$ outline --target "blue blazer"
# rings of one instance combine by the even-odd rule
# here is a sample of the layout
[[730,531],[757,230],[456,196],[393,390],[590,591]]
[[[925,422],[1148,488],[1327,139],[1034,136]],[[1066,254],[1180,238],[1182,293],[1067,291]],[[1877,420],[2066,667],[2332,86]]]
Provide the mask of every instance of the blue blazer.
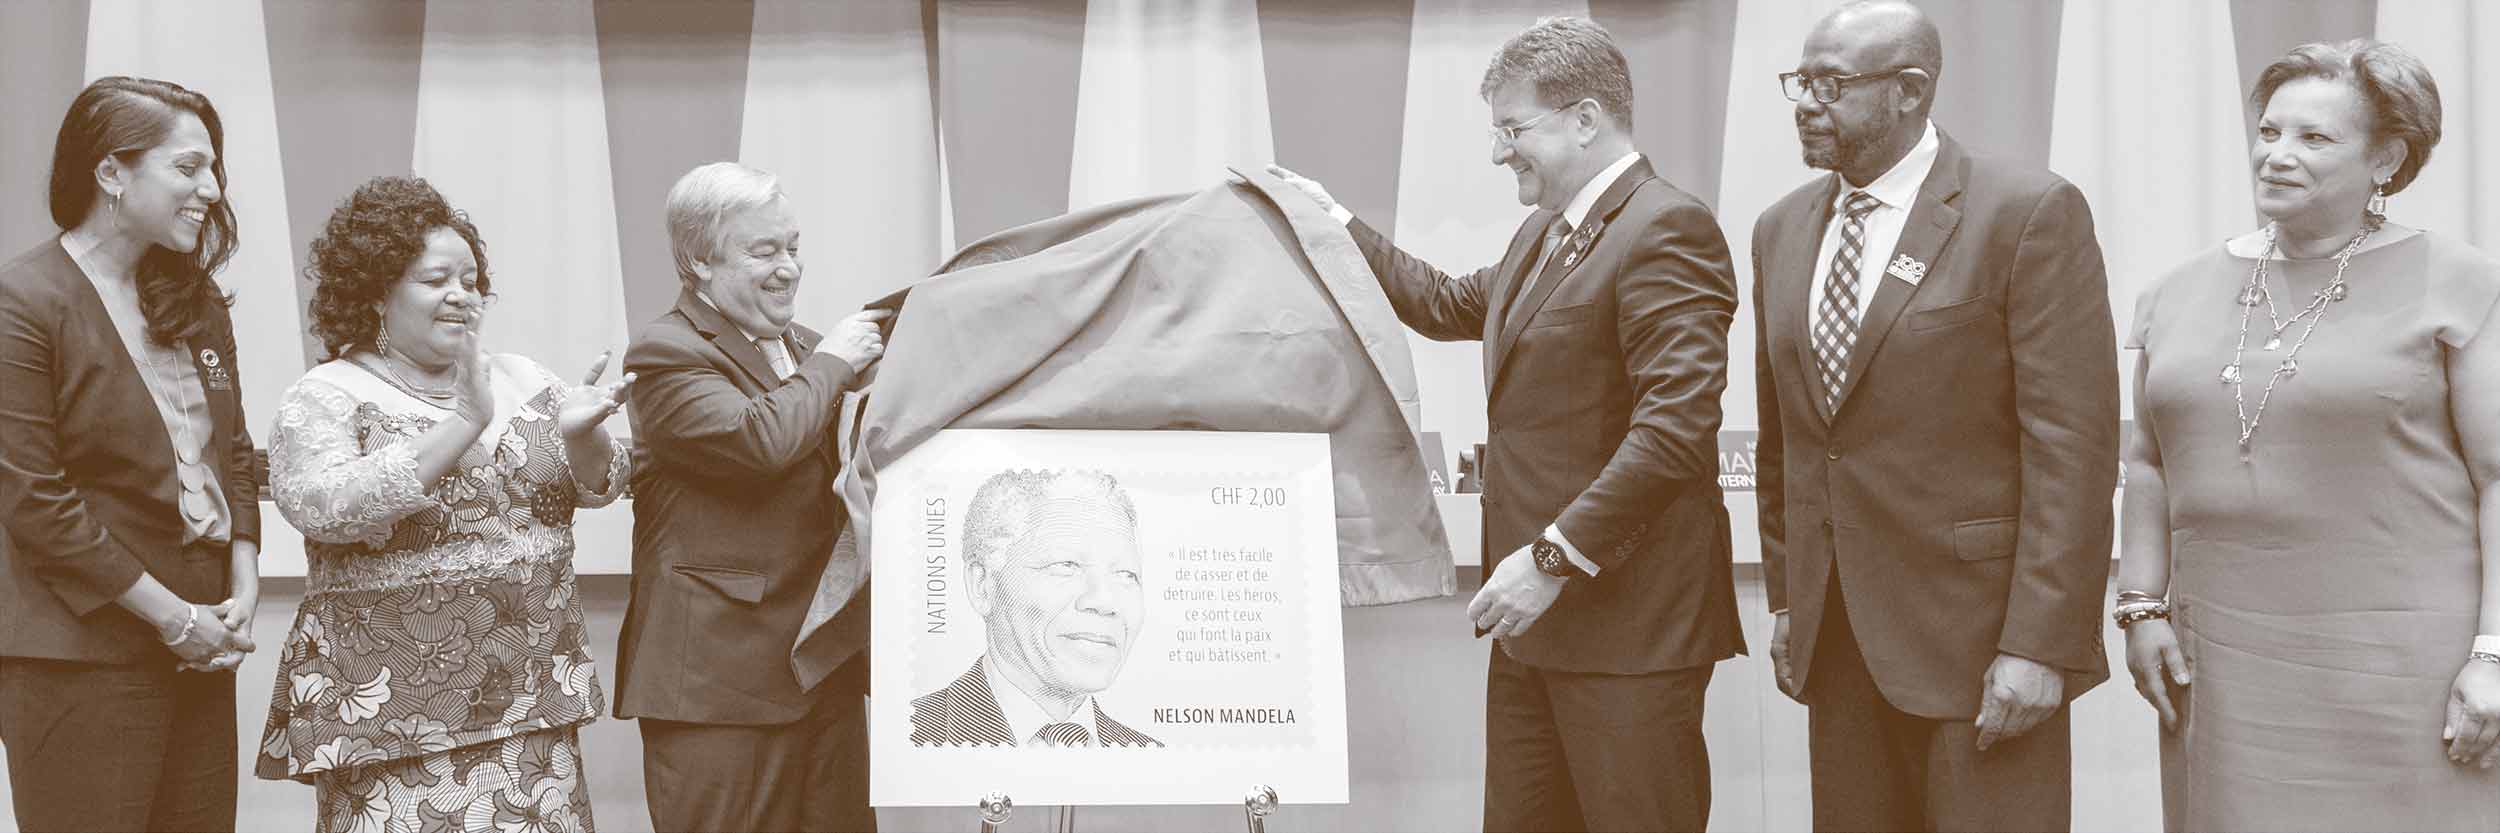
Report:
[[[0,656],[103,662],[173,661],[152,625],[109,605],[145,572],[188,601],[213,605],[229,595],[230,556],[185,546],[173,446],[156,405],[94,287],[55,238],[0,266],[0,490],[0,611],[6,611],[6,627],[0,627]],[[236,540],[259,540],[258,489],[252,444],[242,411],[231,319],[221,308],[190,345],[215,428],[204,453],[216,467],[230,505],[230,532]]]

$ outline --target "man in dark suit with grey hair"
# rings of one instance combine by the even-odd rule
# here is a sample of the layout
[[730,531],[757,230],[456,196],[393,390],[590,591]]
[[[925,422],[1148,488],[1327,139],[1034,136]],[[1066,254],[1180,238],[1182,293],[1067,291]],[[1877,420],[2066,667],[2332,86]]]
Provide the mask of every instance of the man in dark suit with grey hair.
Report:
[[[842,669],[820,683],[799,679],[788,656],[847,518],[831,487],[841,464],[834,434],[842,396],[883,353],[876,312],[853,315],[823,335],[791,322],[802,271],[795,217],[771,174],[725,161],[698,167],[679,180],[668,195],[667,216],[683,291],[675,304],[628,348],[625,368],[638,376],[628,403],[641,460],[635,475],[632,591],[618,646],[616,715],[640,720],[650,815],[657,830],[874,830],[875,816],[867,801],[865,625],[829,629],[848,638],[830,647]],[[846,609],[842,616],[865,618],[865,603]]]

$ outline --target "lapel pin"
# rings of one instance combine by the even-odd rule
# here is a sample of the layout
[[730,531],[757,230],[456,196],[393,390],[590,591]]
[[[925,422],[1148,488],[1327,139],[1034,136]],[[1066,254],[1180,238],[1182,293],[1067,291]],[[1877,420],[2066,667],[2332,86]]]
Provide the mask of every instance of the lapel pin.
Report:
[[1593,243],[1594,238],[1603,226],[1602,220],[1589,223],[1571,236],[1569,245],[1565,252],[1562,265],[1566,269],[1573,268],[1589,246]]
[[1896,257],[1887,268],[1887,274],[1900,279],[1914,286],[1919,285],[1928,269],[1926,265],[1906,254],[1901,254]]

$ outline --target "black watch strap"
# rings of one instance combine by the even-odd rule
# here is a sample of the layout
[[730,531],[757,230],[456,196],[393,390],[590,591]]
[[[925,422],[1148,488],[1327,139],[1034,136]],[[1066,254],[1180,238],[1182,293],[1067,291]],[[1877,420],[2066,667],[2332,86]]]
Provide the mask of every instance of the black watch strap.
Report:
[[1535,565],[1540,572],[1560,578],[1570,578],[1585,575],[1581,569],[1569,559],[1563,548],[1551,539],[1541,535],[1531,543],[1531,552]]

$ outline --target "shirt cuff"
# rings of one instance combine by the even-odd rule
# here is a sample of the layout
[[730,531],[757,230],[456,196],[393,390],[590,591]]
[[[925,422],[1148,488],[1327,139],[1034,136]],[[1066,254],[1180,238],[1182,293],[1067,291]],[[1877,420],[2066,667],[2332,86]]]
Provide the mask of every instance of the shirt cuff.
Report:
[[1333,204],[1328,209],[1329,216],[1340,225],[1349,225],[1354,218],[1353,213],[1341,204]]
[[1567,558],[1589,576],[1594,577],[1600,572],[1599,566],[1587,558],[1562,534],[1557,525],[1549,525],[1544,532],[1545,536],[1559,543]]

